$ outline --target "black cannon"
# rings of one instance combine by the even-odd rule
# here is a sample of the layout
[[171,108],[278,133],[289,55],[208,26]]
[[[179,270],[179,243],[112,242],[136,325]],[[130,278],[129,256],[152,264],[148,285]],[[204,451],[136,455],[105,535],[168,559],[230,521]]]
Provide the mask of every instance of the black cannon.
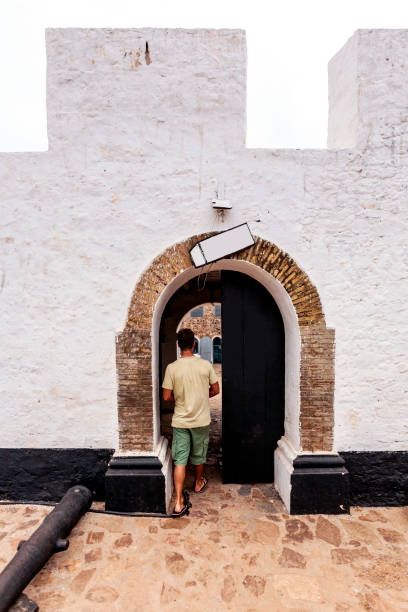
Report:
[[6,612],[33,578],[42,568],[52,555],[56,552],[68,549],[69,542],[65,539],[81,517],[90,507],[92,503],[92,492],[81,484],[70,488],[61,500],[27,541],[21,542],[15,555],[0,575],[0,612]]

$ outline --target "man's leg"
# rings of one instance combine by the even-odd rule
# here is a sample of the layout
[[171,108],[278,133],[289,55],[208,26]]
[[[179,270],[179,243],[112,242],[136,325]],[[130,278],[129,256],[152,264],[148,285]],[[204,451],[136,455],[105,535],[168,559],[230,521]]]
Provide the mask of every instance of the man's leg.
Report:
[[192,441],[192,448],[190,456],[190,460],[195,468],[195,492],[199,492],[206,484],[206,480],[203,476],[204,465],[206,461],[209,438],[210,425],[207,426],[191,429]]
[[186,471],[186,465],[174,465],[174,478],[175,492],[176,494],[174,510],[177,512],[181,511],[184,505],[183,492],[183,488],[185,479]]
[[204,462],[203,464],[195,466],[195,492],[199,492],[204,485],[205,481],[202,476],[203,471],[204,467]]
[[184,506],[183,489],[186,472],[186,467],[190,450],[190,434],[188,429],[174,427],[173,430],[172,456],[174,463],[174,474],[175,496],[175,504],[174,508],[175,512],[180,512]]

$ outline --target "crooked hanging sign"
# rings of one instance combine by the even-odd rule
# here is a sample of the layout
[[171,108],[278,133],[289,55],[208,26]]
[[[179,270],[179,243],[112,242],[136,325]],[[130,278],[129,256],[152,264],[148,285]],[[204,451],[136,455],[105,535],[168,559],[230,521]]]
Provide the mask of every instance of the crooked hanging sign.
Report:
[[222,232],[198,242],[190,251],[190,256],[195,267],[200,267],[218,260],[249,247],[253,245],[255,242],[247,223],[243,224]]

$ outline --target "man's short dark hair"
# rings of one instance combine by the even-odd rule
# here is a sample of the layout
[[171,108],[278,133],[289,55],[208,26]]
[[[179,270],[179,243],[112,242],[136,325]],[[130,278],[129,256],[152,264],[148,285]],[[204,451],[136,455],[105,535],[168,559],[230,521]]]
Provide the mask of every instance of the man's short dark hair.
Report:
[[184,350],[193,348],[195,339],[194,334],[192,330],[188,328],[185,328],[180,330],[177,334],[177,341],[179,346],[181,350]]

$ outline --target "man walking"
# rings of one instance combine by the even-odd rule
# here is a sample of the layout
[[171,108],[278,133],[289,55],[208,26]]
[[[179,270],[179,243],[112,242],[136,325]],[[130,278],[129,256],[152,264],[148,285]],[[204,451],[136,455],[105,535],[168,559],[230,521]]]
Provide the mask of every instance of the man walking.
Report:
[[213,368],[209,361],[194,356],[194,346],[195,342],[193,330],[185,328],[179,331],[177,335],[177,340],[181,353],[181,357],[167,366],[162,386],[164,401],[175,400],[174,414],[172,420],[173,433],[172,454],[174,465],[174,480],[176,497],[173,515],[182,516],[187,510],[182,495],[188,460],[195,467],[195,493],[203,492],[209,480],[203,475],[203,470],[206,459],[209,438],[210,420],[209,398],[219,394],[219,384]]

